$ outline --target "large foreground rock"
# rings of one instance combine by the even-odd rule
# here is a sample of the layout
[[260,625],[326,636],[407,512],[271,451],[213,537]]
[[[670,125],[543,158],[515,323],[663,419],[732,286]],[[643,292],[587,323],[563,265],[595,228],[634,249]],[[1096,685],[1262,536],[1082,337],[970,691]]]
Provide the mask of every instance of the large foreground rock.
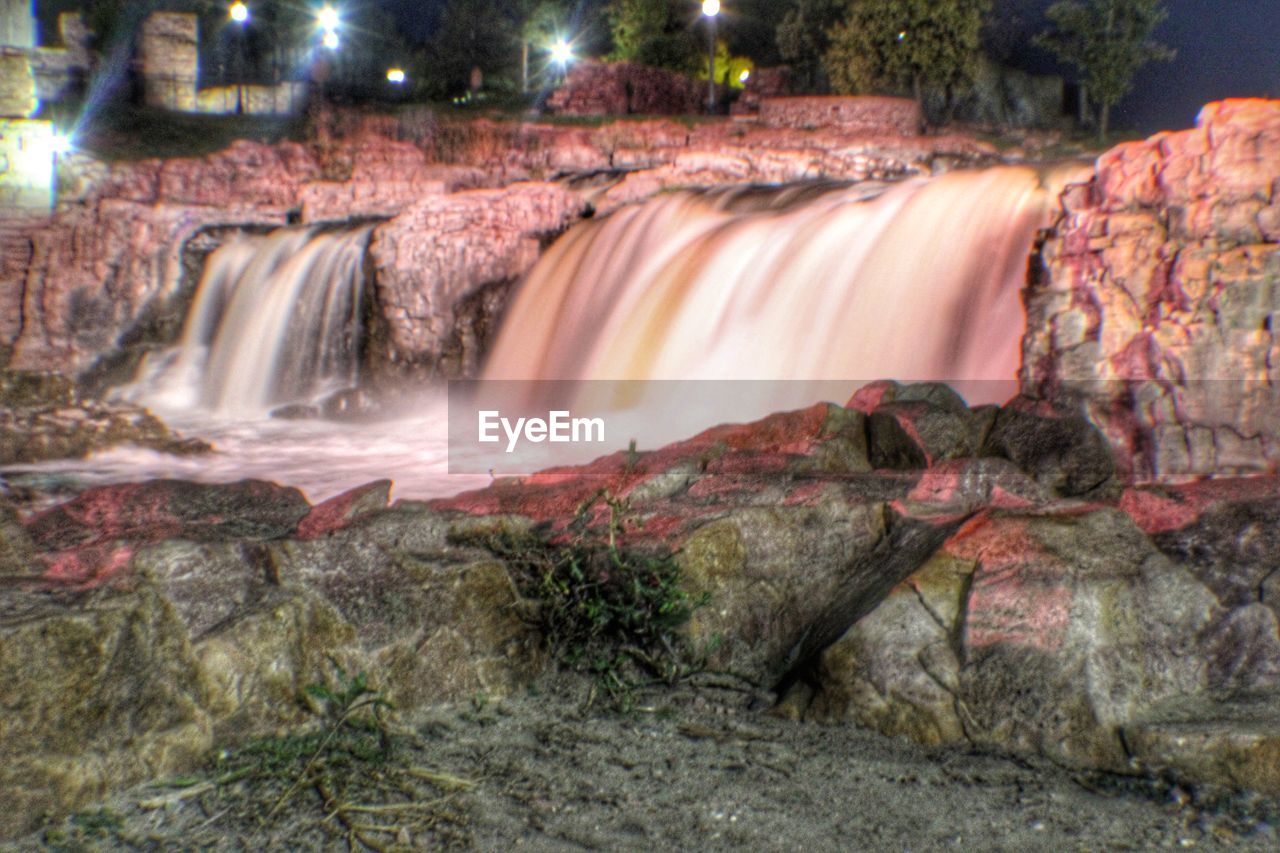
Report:
[[850,720],[928,743],[967,743],[1118,772],[1179,772],[1194,780],[1271,789],[1262,759],[1275,733],[1264,715],[1235,730],[1231,711],[1190,720],[1206,727],[1203,751],[1178,748],[1171,708],[1227,707],[1235,695],[1280,689],[1280,641],[1266,549],[1250,545],[1280,494],[1274,481],[1121,490],[1063,448],[1095,448],[1083,420],[1018,402],[969,410],[948,388],[881,383],[842,406],[822,404],[748,424],[717,427],[657,451],[620,453],[581,467],[548,471],[442,501],[386,505],[389,482],[375,483],[311,508],[294,489],[253,481],[222,486],[166,482],[100,487],[5,531],[11,554],[35,569],[0,577],[6,603],[0,634],[0,703],[6,707],[4,757],[13,770],[0,788],[6,833],[31,827],[43,812],[73,809],[118,784],[188,768],[211,745],[304,723],[309,715],[299,698],[308,684],[362,671],[408,720],[432,704],[518,692],[547,665],[543,640],[521,615],[533,612],[505,559],[467,544],[497,525],[558,542],[616,532],[620,546],[640,555],[675,556],[687,595],[706,602],[682,630],[692,649],[745,683],[751,697],[777,696],[791,712],[829,721]]

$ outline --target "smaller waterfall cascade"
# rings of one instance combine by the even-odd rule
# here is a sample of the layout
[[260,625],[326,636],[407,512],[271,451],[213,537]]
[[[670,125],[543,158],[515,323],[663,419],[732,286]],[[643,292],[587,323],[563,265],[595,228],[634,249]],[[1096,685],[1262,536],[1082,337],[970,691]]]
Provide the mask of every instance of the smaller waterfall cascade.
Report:
[[163,356],[144,365],[137,382],[127,395],[162,409],[206,409],[226,416],[255,417],[280,404],[313,400],[322,395],[357,383],[365,254],[372,226],[343,231],[317,231],[313,229],[281,229],[266,235],[238,237],[210,254],[179,344]]

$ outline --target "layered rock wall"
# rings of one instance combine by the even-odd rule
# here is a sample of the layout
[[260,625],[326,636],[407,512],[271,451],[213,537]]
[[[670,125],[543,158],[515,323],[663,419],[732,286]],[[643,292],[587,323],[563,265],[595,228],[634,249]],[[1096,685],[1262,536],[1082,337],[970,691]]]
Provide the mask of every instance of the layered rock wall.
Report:
[[858,133],[898,134],[904,136],[918,135],[925,124],[919,104],[914,100],[903,98],[871,96],[803,96],[799,97],[763,97],[759,103],[759,120],[768,126],[798,129],[839,128]]
[[1119,146],[1099,159],[1092,182],[1069,188],[1063,197],[1064,217],[1043,245],[1028,293],[1028,332],[1024,342],[1023,389],[1043,396],[1081,396],[1136,480],[1178,480],[1213,474],[1250,473],[1272,469],[1280,460],[1280,345],[1275,324],[1280,307],[1280,101],[1241,100],[1207,105],[1194,129]]
[[549,96],[546,107],[554,113],[577,116],[592,115],[678,115],[700,112],[705,105],[705,88],[690,78],[662,69],[628,62],[604,63],[583,61],[577,64],[569,71],[566,82]]

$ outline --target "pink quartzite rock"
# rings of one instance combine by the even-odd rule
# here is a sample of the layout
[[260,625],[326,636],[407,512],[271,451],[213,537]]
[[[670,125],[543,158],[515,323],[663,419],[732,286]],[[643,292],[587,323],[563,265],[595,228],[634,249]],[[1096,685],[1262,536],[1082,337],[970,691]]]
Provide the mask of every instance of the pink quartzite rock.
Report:
[[567,115],[675,115],[701,112],[707,91],[694,80],[670,71],[629,62],[607,63],[584,61],[578,63],[569,71],[566,82],[548,97],[547,108],[552,112]]
[[874,96],[801,96],[797,97],[764,97],[759,100],[759,120],[767,126],[798,129],[835,128],[854,133],[879,134],[918,135],[925,124],[919,103],[912,99]]
[[1209,474],[1247,474],[1273,470],[1280,459],[1280,398],[1275,391],[1280,352],[1275,319],[1280,309],[1280,236],[1276,229],[1280,207],[1280,101],[1236,100],[1206,105],[1194,130],[1163,134],[1113,149],[1098,160],[1093,181],[1064,193],[1064,215],[1039,253],[1044,272],[1031,280],[1022,375],[1024,392],[1048,396],[1080,396],[1116,451],[1121,473],[1137,481],[1176,481]]

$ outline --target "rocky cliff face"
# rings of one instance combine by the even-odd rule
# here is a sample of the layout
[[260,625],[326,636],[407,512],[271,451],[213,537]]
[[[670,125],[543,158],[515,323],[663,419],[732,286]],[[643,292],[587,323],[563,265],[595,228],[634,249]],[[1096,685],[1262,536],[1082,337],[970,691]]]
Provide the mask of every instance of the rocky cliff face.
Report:
[[1099,159],[1092,182],[1071,188],[1064,196],[1064,218],[1045,242],[1028,296],[1028,331],[1024,347],[1023,388],[1047,396],[1080,395],[1137,480],[1177,480],[1217,473],[1249,473],[1273,469],[1280,458],[1280,400],[1275,389],[1280,353],[1275,327],[1280,302],[1280,101],[1226,101],[1205,107],[1195,129],[1119,146]]

